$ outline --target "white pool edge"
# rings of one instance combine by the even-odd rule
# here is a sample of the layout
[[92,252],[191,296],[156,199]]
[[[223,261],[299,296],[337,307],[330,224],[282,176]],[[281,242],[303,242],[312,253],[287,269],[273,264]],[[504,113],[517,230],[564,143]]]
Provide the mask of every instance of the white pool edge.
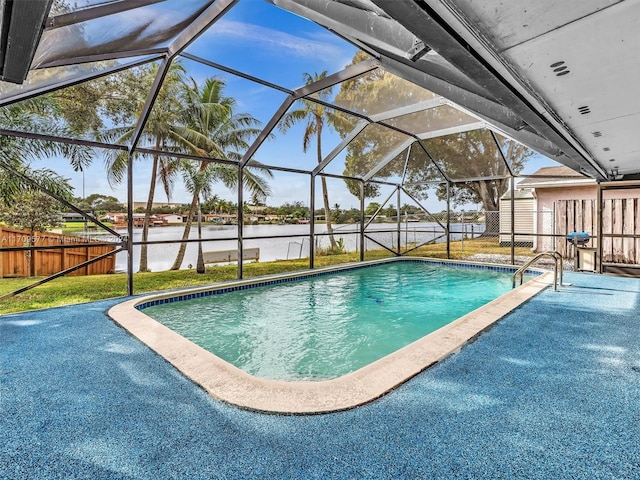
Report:
[[[546,272],[530,280],[526,283],[430,334],[356,371],[335,379],[320,381],[278,381],[255,377],[232,365],[154,320],[135,307],[151,300],[175,297],[181,294],[251,284],[264,281],[265,277],[191,289],[184,291],[150,295],[129,300],[112,307],[107,313],[115,322],[141,341],[215,398],[242,408],[264,412],[288,414],[324,413],[349,409],[373,401],[456,351],[508,313],[553,283],[553,272]],[[328,271],[345,269],[343,265],[270,277],[275,278],[291,278]],[[358,265],[385,263],[385,261],[362,262]],[[473,262],[447,261],[445,263],[468,264]]]

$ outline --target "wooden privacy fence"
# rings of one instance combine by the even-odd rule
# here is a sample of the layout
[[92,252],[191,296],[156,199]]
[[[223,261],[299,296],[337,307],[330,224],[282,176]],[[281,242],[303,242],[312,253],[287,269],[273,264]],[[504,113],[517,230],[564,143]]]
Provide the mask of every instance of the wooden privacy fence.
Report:
[[[46,276],[54,274],[105,254],[116,249],[114,245],[105,245],[101,242],[92,241],[80,237],[44,232],[31,232],[0,226],[0,234],[1,238],[0,247],[4,248],[13,247],[23,247],[70,246],[66,248],[60,248],[45,250],[20,250],[2,251],[0,255],[0,278],[11,277]],[[113,273],[115,269],[115,255],[106,258],[72,272],[68,275],[88,275]],[[98,243],[98,245],[85,246],[93,243]]]
[[[603,199],[602,212],[602,262],[607,263],[634,264],[640,264],[640,198],[610,198]],[[555,221],[556,249],[564,256],[573,256],[573,249],[569,248],[566,238],[567,234],[574,231],[583,231],[588,233],[592,238],[588,246],[597,247],[597,213],[595,200],[556,200],[555,205]]]
[[633,264],[640,264],[640,199],[636,198],[618,198],[603,200],[602,225],[602,261],[606,263]]
[[555,237],[555,250],[559,252],[564,258],[573,258],[575,251],[571,244],[567,241],[566,236],[572,232],[587,232],[591,239],[588,245],[592,247],[597,247],[597,220],[596,201],[592,199],[586,199],[582,200],[556,200],[554,214],[555,222],[554,234],[558,236]]

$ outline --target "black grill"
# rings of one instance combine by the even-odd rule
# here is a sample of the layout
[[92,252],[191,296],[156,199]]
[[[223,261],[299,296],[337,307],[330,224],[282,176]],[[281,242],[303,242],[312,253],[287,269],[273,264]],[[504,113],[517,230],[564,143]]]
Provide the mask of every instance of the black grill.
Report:
[[579,247],[583,247],[589,242],[590,238],[589,233],[585,232],[572,232],[567,235],[567,240],[575,246]]

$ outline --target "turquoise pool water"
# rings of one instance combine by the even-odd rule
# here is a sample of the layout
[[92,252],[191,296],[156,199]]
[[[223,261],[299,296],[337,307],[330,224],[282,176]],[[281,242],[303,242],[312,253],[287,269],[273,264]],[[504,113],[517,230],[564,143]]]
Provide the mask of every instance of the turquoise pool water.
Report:
[[335,378],[356,370],[399,349],[511,290],[512,273],[488,269],[475,269],[422,262],[394,262],[274,285],[263,286],[144,308],[144,313],[230,363],[255,376],[272,379],[293,380],[315,380]]

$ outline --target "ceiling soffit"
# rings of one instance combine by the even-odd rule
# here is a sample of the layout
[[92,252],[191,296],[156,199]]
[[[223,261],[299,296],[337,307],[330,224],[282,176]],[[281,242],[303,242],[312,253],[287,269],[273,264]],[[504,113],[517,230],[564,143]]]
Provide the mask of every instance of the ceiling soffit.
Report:
[[[541,23],[550,27],[549,32],[538,31],[516,42],[504,42],[497,45],[505,59],[527,78],[529,84],[545,101],[549,107],[567,126],[570,131],[601,166],[609,171],[615,169],[622,174],[635,173],[640,170],[640,147],[637,140],[637,130],[640,123],[640,94],[638,83],[640,76],[640,66],[634,59],[640,58],[640,37],[637,32],[640,10],[637,2],[590,2],[581,3],[576,20],[557,25],[546,20],[553,15],[541,14]],[[562,8],[556,7],[556,11],[562,14]],[[567,16],[559,15],[561,21]]]

